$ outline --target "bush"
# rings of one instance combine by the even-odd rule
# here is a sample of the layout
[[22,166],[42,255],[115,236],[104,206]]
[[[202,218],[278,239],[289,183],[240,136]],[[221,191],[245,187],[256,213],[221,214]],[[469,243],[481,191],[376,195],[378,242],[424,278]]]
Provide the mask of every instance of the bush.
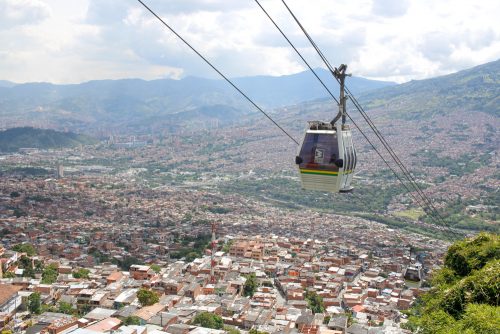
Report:
[[90,271],[89,270],[84,268],[81,268],[74,272],[73,273],[73,277],[78,279],[81,278],[88,279]]
[[421,334],[441,334],[496,333],[500,327],[500,268],[499,235],[482,233],[474,238],[458,241],[450,247],[445,257],[445,266],[434,274],[431,283],[433,287],[430,292],[422,296],[421,300],[409,311],[410,317],[406,327],[413,330],[419,329]]
[[29,256],[33,256],[37,254],[33,245],[29,243],[25,243],[23,244],[18,244],[14,246],[13,247],[12,249],[17,252],[24,253],[25,253]]
[[155,292],[142,288],[138,291],[137,295],[139,302],[142,306],[147,306],[152,305],[158,302],[159,301],[159,297],[158,296]]
[[198,325],[202,327],[214,329],[223,329],[224,325],[223,321],[221,317],[215,314],[207,312],[202,312],[195,316],[193,320],[193,325]]

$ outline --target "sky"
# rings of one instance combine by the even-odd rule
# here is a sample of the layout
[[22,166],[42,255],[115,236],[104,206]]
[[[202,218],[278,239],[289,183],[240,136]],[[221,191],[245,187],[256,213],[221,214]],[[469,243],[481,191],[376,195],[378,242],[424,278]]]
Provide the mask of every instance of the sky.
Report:
[[[76,83],[92,80],[134,78],[150,80],[165,78],[179,79],[188,76],[216,78],[217,74],[170,32],[136,0],[0,0],[0,79],[20,83],[29,82]],[[500,0],[285,0],[334,67],[346,62],[352,75],[375,79],[403,82],[447,74],[499,59],[500,55]],[[306,67],[253,0],[142,0],[147,4],[226,75],[230,77],[261,75],[285,75],[304,71]],[[287,11],[281,0],[259,0],[314,68],[323,65]]]

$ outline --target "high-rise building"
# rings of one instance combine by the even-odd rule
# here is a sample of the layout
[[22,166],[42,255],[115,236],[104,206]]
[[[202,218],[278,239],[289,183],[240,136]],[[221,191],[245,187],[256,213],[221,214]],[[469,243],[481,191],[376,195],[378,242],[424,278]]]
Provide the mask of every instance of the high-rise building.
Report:
[[64,177],[64,167],[61,163],[57,163],[56,168],[56,178],[58,178],[59,179]]

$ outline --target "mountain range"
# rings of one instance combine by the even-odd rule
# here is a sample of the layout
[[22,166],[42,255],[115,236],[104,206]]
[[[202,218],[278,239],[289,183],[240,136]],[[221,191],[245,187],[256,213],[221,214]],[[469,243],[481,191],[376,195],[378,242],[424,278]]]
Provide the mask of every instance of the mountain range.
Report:
[[[155,127],[175,128],[186,127],[197,128],[215,120],[222,126],[238,122],[254,115],[254,107],[224,81],[191,77],[179,80],[165,79],[148,81],[135,79],[91,81],[79,84],[61,85],[46,83],[32,83],[18,84],[0,80],[0,127],[24,126],[29,125],[45,127],[66,128],[82,131],[99,128],[111,129],[119,131],[146,130]],[[500,59],[480,66],[448,75],[424,80],[412,81],[398,85],[391,82],[377,81],[356,77],[348,78],[347,84],[350,90],[367,110],[382,109],[393,117],[410,118],[425,117],[436,114],[446,114],[455,110],[468,111],[482,111],[498,116],[500,109]],[[247,77],[233,79],[234,83],[260,106],[267,110],[278,107],[293,105],[307,101],[324,99],[328,94],[309,71],[296,74],[278,77],[264,76]],[[319,69],[318,73],[334,94],[338,95],[338,85],[328,71]]]
[[4,131],[0,131],[0,152],[15,152],[22,148],[32,148],[45,149],[52,148],[71,147],[88,144],[95,144],[97,140],[88,136],[69,132],[63,132],[47,129],[37,129],[29,127],[25,127],[21,128],[12,128]]
[[[80,84],[58,85],[47,83],[36,83],[16,84],[5,81],[0,82],[0,120],[9,121],[18,126],[26,125],[22,120],[28,120],[34,124],[38,121],[61,127],[111,126],[142,125],[162,123],[166,125],[195,120],[206,121],[210,119],[217,119],[222,122],[234,122],[254,109],[251,104],[243,98],[228,84],[222,80],[215,80],[192,77],[188,77],[180,80],[165,79],[149,81],[134,79],[91,81]],[[325,97],[325,92],[310,72],[302,72],[297,74],[277,77],[267,76],[246,77],[233,79],[234,83],[263,108],[273,108]],[[396,84],[391,82],[378,81],[354,77],[351,81],[351,88],[354,92],[359,93]],[[319,76],[332,87],[338,86],[331,75],[325,70],[317,69]]]
[[480,111],[496,116],[500,116],[500,59],[452,74],[424,80],[415,80],[395,86],[387,87],[363,93],[359,100],[364,107],[369,110],[378,109],[383,109],[392,117],[411,118],[415,119],[451,113],[455,111],[468,111],[475,112]]

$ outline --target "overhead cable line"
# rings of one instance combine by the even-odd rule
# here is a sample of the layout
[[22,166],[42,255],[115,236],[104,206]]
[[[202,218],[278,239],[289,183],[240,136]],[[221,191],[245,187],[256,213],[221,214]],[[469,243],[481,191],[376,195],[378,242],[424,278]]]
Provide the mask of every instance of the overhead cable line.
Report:
[[[258,0],[254,0],[277,29],[290,45],[311,71],[320,82],[325,89],[338,105],[339,102],[330,90],[320,78],[314,70],[309,64],[291,41],[273,19],[260,3]],[[348,117],[354,125],[360,132],[370,145],[383,161],[387,166],[394,174],[405,188],[418,204],[423,206],[419,199],[414,196],[411,190],[407,185],[401,178],[373,144],[368,137],[351,117],[350,115],[346,113]]]
[[[450,228],[444,219],[427,196],[423,192],[407,169],[393,150],[380,132],[350,91],[348,87],[345,87],[353,103],[370,127],[380,141],[389,153],[404,175],[430,210],[429,214],[433,214],[438,217],[442,224]],[[327,67],[337,80],[338,82],[339,80],[334,74],[334,69],[328,60],[300,22],[291,9],[284,0],[282,2],[295,21],[309,41],[313,47],[317,52]]]
[[[449,225],[444,219],[435,207],[432,202],[423,192],[411,174],[404,165],[394,151],[389,145],[383,136],[358,102],[347,86],[346,89],[353,103],[378,138],[389,153],[404,175],[425,203],[430,212],[428,212],[431,217],[433,213],[441,221],[442,225],[449,228],[454,234],[459,235],[454,231],[453,231]],[[295,21],[319,55],[327,67],[337,80],[338,82],[339,80],[334,74],[334,69],[329,62],[320,49],[311,37],[290,8],[284,0],[281,0]]]
[[[418,204],[428,208],[430,217],[437,221],[435,216],[437,216],[443,225],[447,225],[446,223],[432,203],[422,191],[413,177],[389,145],[378,129],[376,127],[349,89],[346,87],[347,92],[350,96],[351,100],[360,113],[382,143],[391,156],[403,173],[407,180],[413,187],[421,198],[424,204],[413,195],[413,193],[375,147],[368,138],[348,114],[349,118],[358,129],[384,162],[391,170],[401,183],[409,192]],[[293,18],[310,42],[334,77],[339,81],[334,74],[334,69],[314,41],[310,36],[284,0],[281,0]],[[284,33],[260,4],[257,0],[255,0],[260,7],[283,36],[304,61],[308,67],[312,70],[300,53],[294,46]],[[327,87],[325,87],[330,94],[331,94]],[[321,80],[319,81],[325,86]],[[457,233],[452,230],[453,233]],[[336,99],[334,100],[338,103]]]
[[326,89],[329,94],[336,102],[338,105],[339,101],[337,99],[325,84],[314,70],[305,59],[295,46],[289,39],[286,35],[275,22],[265,9],[263,7],[258,0],[255,0],[255,1],[265,14],[291,46],[306,65],[309,69],[320,82],[325,89]]
[[292,140],[295,144],[299,145],[299,142],[294,138],[282,127],[272,118],[247,95],[239,88],[227,77],[219,70],[206,58],[169,25],[161,18],[149,7],[141,0],[136,0],[141,4],[167,28],[183,42],[194,52],[201,58],[214,70],[227,82],[235,89],[253,105],[257,109],[273,123],[277,127]]

